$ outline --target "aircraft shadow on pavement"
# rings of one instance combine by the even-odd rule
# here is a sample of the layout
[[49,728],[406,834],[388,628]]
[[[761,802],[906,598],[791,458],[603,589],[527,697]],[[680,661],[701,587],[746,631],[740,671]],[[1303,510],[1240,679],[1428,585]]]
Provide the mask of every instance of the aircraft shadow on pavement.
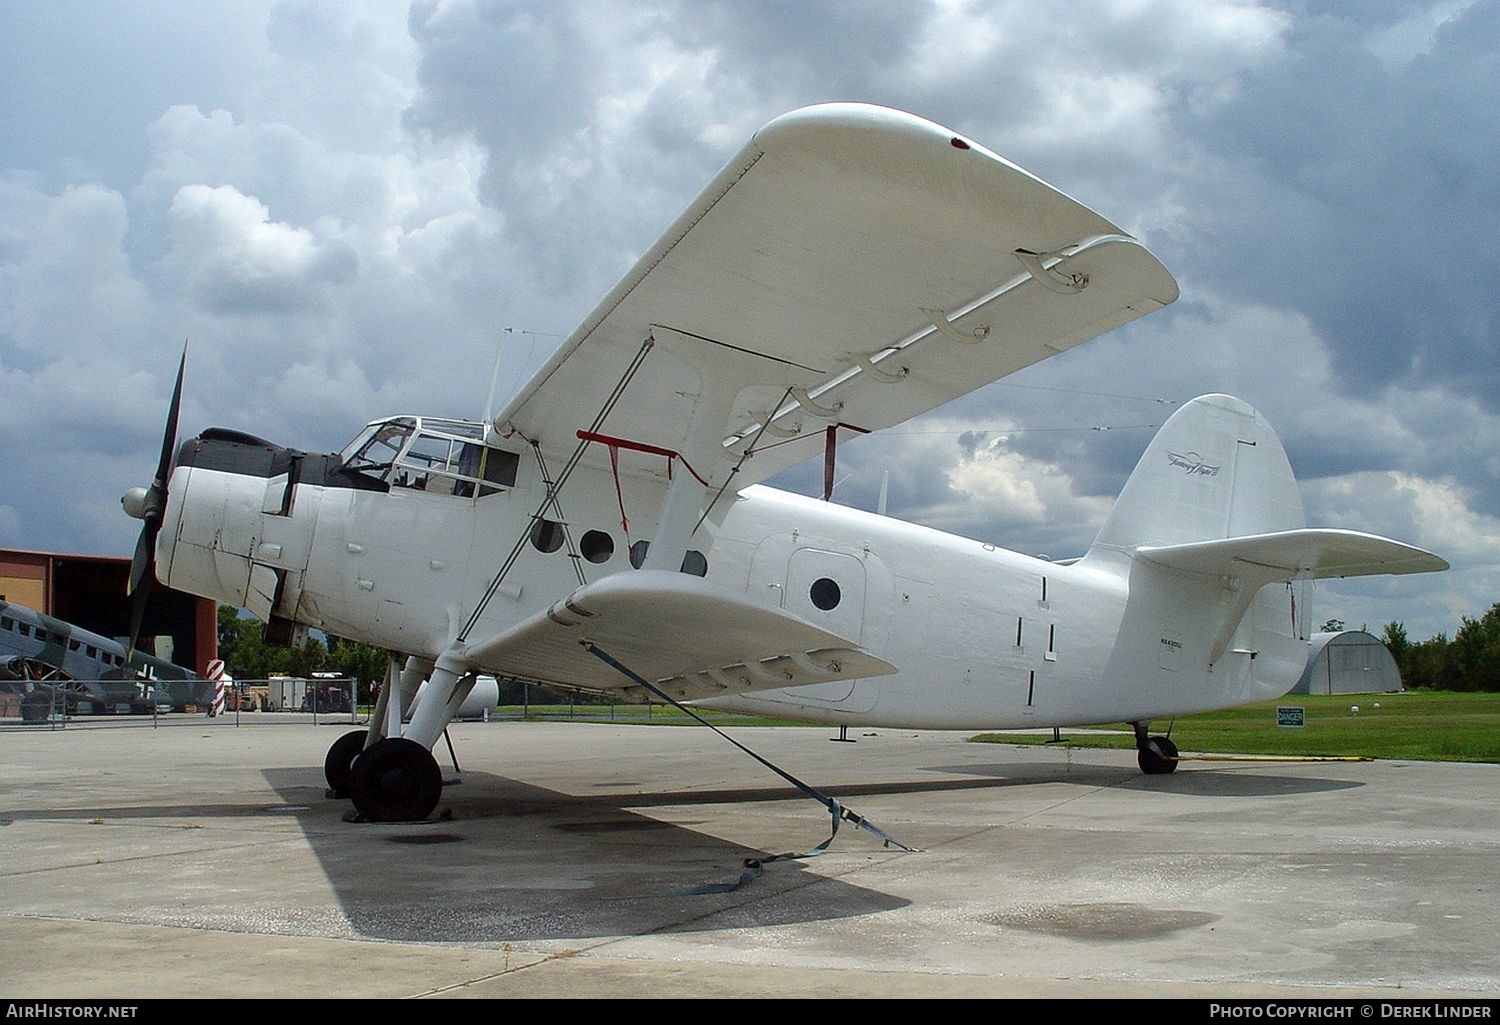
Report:
[[[828,814],[791,786],[776,785],[620,793],[570,794],[471,769],[445,791],[435,818],[415,825],[343,822],[350,803],[328,799],[303,768],[268,770],[264,775],[298,818],[352,928],[362,935],[394,940],[463,941],[592,938],[789,924],[851,918],[904,907],[909,901],[817,873],[816,862],[778,861],[733,892],[688,894],[694,887],[735,882],[745,858],[767,854],[714,834],[741,836],[745,842],[788,833],[783,813],[758,828],[756,818],[739,811],[732,822],[714,822],[712,807],[788,801],[807,804],[806,818],[787,845],[806,851],[827,836]],[[1101,766],[1054,767],[1022,762],[929,767],[949,779],[873,781],[823,788],[825,793],[855,805],[859,796],[947,793],[1006,789],[1054,782],[1191,796],[1250,797],[1303,794],[1364,786],[1360,782],[1287,776],[1261,769],[1197,769],[1147,778],[1130,769]],[[833,851],[867,850],[895,858],[873,838],[845,823]],[[650,816],[649,808],[707,808],[703,818],[670,822]]]
[[[691,827],[709,822],[667,823],[633,809],[662,804],[657,795],[571,795],[484,772],[464,771],[461,784],[446,786],[435,817],[423,823],[378,824],[342,821],[351,803],[327,798],[303,769],[267,769],[264,774],[298,819],[352,928],[364,937],[423,942],[589,938],[802,923],[866,915],[906,906],[906,900],[820,875],[805,861],[777,861],[733,892],[688,893],[696,887],[734,883],[742,875],[744,859],[769,854]],[[830,817],[810,802],[806,826],[792,843],[808,850],[826,837]],[[757,830],[753,822],[730,824],[720,831],[743,832],[745,841],[785,834],[784,819]],[[846,824],[837,844],[858,832]],[[699,793],[698,803],[712,803],[720,798]]]
[[[148,849],[120,863],[129,871],[156,873],[161,862],[223,866],[236,858],[257,885],[235,890],[240,905],[214,904],[197,913],[205,923],[223,929],[259,922],[271,931],[343,931],[391,941],[499,943],[526,940],[581,940],[852,919],[904,907],[910,901],[820,873],[818,860],[777,862],[733,892],[688,895],[695,886],[732,883],[741,876],[743,858],[767,853],[746,844],[781,844],[772,851],[807,850],[827,837],[828,813],[794,789],[779,785],[570,794],[471,769],[445,791],[436,818],[416,825],[343,822],[350,802],[326,798],[319,769],[301,766],[263,770],[276,798],[253,801],[207,801],[112,807],[31,808],[9,812],[5,819],[130,822],[218,820],[229,833],[204,833],[149,829]],[[928,766],[932,779],[897,778],[823,788],[862,813],[859,797],[973,792],[978,801],[990,790],[998,801],[1008,789],[1052,783],[1197,797],[1260,797],[1314,793],[1361,787],[1362,782],[1292,775],[1262,766],[1207,769],[1187,766],[1170,776],[1145,777],[1126,767],[1040,765],[1024,761]],[[268,819],[294,820],[319,870],[307,878],[282,872],[286,832],[254,834],[264,857],[254,858],[232,825]],[[845,823],[828,857],[907,857]],[[924,844],[900,819],[880,823],[905,843]],[[669,822],[653,816],[652,809],[677,809]],[[178,922],[183,912],[163,906],[163,914]]]

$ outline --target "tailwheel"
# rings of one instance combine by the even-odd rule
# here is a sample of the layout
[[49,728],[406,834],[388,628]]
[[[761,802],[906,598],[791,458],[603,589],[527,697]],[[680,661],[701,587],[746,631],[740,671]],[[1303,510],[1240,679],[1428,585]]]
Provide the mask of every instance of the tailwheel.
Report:
[[1156,736],[1145,740],[1138,748],[1138,763],[1142,772],[1146,774],[1166,774],[1174,772],[1178,765],[1178,748],[1167,736]]
[[341,798],[348,797],[350,793],[350,781],[353,762],[363,752],[368,735],[367,731],[359,730],[343,734],[330,748],[325,759],[325,777],[333,797]]
[[356,809],[367,821],[382,822],[421,821],[432,813],[441,795],[442,779],[438,764],[428,749],[413,741],[403,738],[385,738],[363,751],[353,763],[350,774],[349,791]]

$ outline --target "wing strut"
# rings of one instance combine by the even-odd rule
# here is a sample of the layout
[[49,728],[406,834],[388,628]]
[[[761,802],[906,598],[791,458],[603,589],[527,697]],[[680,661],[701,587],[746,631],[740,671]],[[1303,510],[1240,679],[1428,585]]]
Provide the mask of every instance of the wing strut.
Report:
[[[771,429],[771,422],[768,418],[760,422],[760,427],[754,434],[749,445],[739,455],[713,499],[705,506],[703,512],[694,528],[694,534],[699,529],[724,493],[733,481],[744,463],[753,455],[753,450],[763,433]],[[790,394],[792,390],[790,386],[781,398],[783,403]],[[732,457],[732,453],[725,449],[725,454]]]
[[837,427],[831,424],[825,430],[824,477],[824,485],[822,498],[825,502],[831,500],[835,479],[837,435]]
[[[531,527],[528,523],[463,627],[454,639],[459,642],[465,641],[477,624],[526,545]],[[590,429],[597,431],[603,424],[633,379],[655,344],[654,338],[648,333],[640,348],[627,367],[592,423]],[[580,460],[588,445],[588,441],[581,441],[555,481],[549,481],[541,504],[532,518],[532,523],[544,515],[549,505],[555,505],[556,498]],[[522,436],[540,457],[540,448],[536,440]]]
[[[772,861],[814,857],[826,851],[836,836],[842,821],[846,821],[877,836],[887,848],[892,846],[909,853],[919,853],[918,849],[900,843],[868,820],[842,805],[838,800],[803,782],[723,732],[692,709],[684,705],[636,673],[590,641],[581,642],[588,652],[650,693],[667,702],[718,734],[737,748],[784,779],[829,810],[832,818],[832,829],[829,837],[816,847],[802,854],[781,854],[758,859],[746,859],[746,866],[758,874],[759,866]],[[754,876],[741,876],[741,883]]]
[[838,441],[837,432],[840,427],[862,434],[870,433],[867,429],[840,422],[828,426],[825,430],[824,477],[824,487],[822,500],[830,501],[835,484],[836,450]]

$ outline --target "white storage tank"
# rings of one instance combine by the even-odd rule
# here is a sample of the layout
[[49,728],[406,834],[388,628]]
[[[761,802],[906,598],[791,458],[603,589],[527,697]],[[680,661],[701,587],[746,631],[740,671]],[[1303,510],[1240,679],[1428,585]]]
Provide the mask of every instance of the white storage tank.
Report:
[[[499,685],[495,677],[481,675],[453,718],[457,720],[485,719],[499,704]],[[427,684],[425,679],[418,689],[419,698]],[[404,718],[410,720],[410,712],[406,710]]]

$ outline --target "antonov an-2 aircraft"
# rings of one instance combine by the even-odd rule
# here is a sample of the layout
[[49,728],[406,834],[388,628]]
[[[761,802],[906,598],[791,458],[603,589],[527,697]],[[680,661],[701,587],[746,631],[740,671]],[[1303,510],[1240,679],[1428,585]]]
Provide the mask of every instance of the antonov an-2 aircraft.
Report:
[[421,820],[436,807],[443,779],[431,750],[479,673],[645,701],[651,694],[840,724],[967,729],[1131,721],[1145,772],[1172,771],[1177,754],[1169,739],[1147,733],[1151,719],[1282,695],[1306,662],[1284,580],[1445,569],[1436,555],[1365,533],[1306,529],[1299,493],[1277,435],[1248,404],[1217,394],[1181,407],[1151,444],[1087,555],[1070,564],[1044,562],[960,537],[757,485],[777,472],[822,453],[831,471],[837,441],[899,423],[1176,300],[1175,280],[1141,244],[1104,218],[970,139],[907,113],[855,103],[794,110],[760,129],[502,411],[479,422],[402,415],[369,423],[340,454],[305,454],[233,430],[209,429],[172,454],[183,373],[180,368],[156,481],[125,496],[127,510],[144,519],[135,577],[249,608],[282,637],[313,627],[408,654],[398,684],[383,688],[370,728],[335,742],[325,764],[330,785],[371,821]]

